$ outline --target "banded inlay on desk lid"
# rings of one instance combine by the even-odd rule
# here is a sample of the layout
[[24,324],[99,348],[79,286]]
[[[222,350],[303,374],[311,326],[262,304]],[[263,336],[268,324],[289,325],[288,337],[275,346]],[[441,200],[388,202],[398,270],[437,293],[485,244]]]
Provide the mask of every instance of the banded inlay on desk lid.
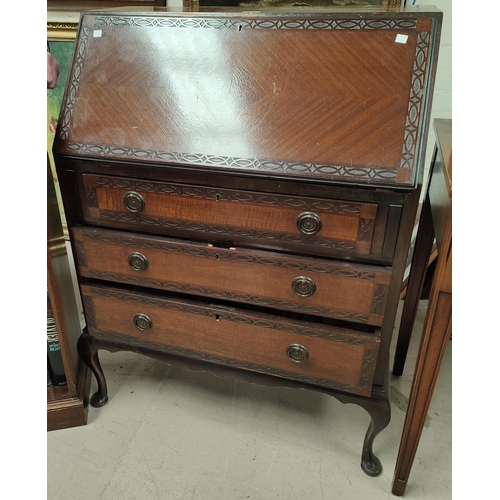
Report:
[[[288,8],[286,12],[219,13],[181,12],[124,13],[120,15],[89,13],[83,17],[58,131],[56,149],[61,152],[82,156],[175,165],[190,165],[203,169],[300,179],[361,184],[414,186],[418,182],[425,149],[430,80],[435,65],[434,44],[436,19],[430,13],[373,11],[358,18],[352,14]],[[126,72],[117,70],[125,66],[130,69]],[[129,51],[130,43],[137,49]]]

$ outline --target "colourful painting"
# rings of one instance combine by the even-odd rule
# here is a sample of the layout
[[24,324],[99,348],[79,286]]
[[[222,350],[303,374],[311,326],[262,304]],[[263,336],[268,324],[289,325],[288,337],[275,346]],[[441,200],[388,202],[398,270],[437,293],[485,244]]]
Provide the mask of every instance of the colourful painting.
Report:
[[67,230],[62,205],[59,186],[57,180],[52,152],[52,148],[64,92],[73,56],[74,42],[66,41],[52,41],[48,43],[48,49],[52,55],[57,61],[60,68],[60,73],[56,89],[47,89],[47,149],[51,166],[63,224],[63,229],[66,235]]

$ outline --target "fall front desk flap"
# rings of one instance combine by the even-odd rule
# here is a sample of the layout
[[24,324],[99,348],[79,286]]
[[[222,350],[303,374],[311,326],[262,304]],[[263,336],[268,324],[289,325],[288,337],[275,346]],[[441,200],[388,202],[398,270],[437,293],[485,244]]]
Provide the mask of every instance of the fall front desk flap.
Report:
[[366,10],[322,9],[220,13],[89,12],[82,15],[56,137],[54,153],[146,163],[193,166],[201,169],[289,179],[409,187],[418,183],[425,149],[441,19],[440,11],[424,12],[418,9],[373,9]]

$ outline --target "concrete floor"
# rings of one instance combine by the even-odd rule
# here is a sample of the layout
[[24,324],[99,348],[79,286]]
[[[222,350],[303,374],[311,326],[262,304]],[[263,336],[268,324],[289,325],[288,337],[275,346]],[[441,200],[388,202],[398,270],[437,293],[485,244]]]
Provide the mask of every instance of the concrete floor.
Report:
[[[343,405],[334,398],[318,392],[258,386],[232,377],[219,378],[208,372],[184,371],[133,353],[100,351],[101,364],[107,377],[110,401],[101,409],[89,408],[88,424],[82,427],[48,432],[47,437],[47,464],[48,500],[172,500],[176,499],[227,500],[253,499],[257,500],[392,499],[391,486],[426,305],[422,300],[419,310],[405,370],[401,379],[391,375],[392,409],[391,423],[375,440],[374,451],[384,466],[383,474],[376,478],[366,477],[359,465],[362,442],[369,422],[369,415],[357,405]],[[450,340],[404,498],[409,500],[426,499],[452,499],[451,344]],[[97,386],[92,378],[92,394]]]

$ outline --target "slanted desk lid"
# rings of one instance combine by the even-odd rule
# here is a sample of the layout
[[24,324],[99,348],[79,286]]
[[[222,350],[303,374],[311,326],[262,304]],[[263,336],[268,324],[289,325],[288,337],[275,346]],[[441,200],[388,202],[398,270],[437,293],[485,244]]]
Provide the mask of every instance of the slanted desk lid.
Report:
[[436,55],[435,49],[442,13],[372,9],[367,11],[329,10],[321,9],[315,12],[199,13],[87,13],[82,16],[56,136],[54,153],[139,162],[175,165],[278,178],[408,187],[417,184],[425,147]]

